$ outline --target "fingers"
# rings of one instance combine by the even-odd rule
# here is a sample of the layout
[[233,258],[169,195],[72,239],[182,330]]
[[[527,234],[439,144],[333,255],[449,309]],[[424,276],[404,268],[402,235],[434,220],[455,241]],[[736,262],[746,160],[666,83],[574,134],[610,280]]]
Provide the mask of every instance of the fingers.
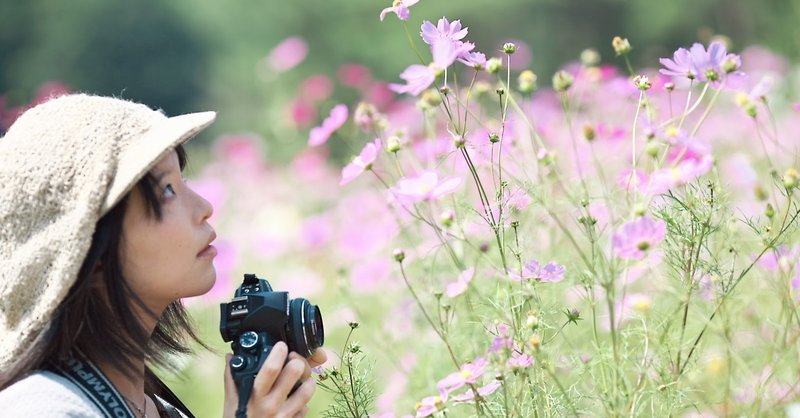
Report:
[[288,353],[288,348],[284,342],[276,342],[266,360],[257,374],[254,381],[253,392],[253,398],[266,396],[272,389],[278,377],[281,373],[284,367]]
[[295,352],[291,352],[289,355],[289,361],[296,360],[301,361],[304,365],[304,369],[299,380],[303,381],[307,379],[311,376],[311,367],[308,361],[299,354]]
[[303,414],[294,416],[305,416],[308,410],[307,403],[309,402],[316,390],[316,382],[312,377],[303,381],[302,385],[287,399],[284,407],[288,411],[298,411]]
[[327,361],[327,353],[322,348],[318,348],[312,356],[308,360],[310,367],[315,367],[319,366],[323,364]]

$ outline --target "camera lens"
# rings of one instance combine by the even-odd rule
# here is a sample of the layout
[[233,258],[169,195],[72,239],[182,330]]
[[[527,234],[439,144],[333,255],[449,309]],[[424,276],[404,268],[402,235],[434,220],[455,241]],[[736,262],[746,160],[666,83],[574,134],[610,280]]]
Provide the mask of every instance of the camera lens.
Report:
[[305,357],[310,357],[318,347],[322,346],[324,342],[324,331],[322,317],[320,312],[317,306],[312,304],[307,300],[303,298],[295,298],[290,301],[289,328],[287,333],[288,339],[289,349],[293,351],[297,352]]

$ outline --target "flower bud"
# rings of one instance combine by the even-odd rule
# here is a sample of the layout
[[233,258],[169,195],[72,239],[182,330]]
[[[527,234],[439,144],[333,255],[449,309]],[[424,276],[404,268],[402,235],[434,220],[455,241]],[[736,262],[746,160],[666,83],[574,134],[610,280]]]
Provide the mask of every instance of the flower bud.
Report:
[[656,159],[659,155],[661,148],[659,144],[655,141],[649,141],[646,145],[645,149],[645,153],[651,157]]
[[599,64],[601,59],[600,54],[596,50],[592,49],[586,49],[581,52],[580,57],[581,62],[584,66],[591,67],[595,66]]
[[797,170],[793,168],[786,169],[783,179],[784,185],[787,189],[792,189],[798,186],[798,179],[799,175]]
[[566,92],[572,85],[574,81],[574,77],[568,72],[563,70],[560,70],[554,74],[552,81],[553,89],[557,92]]
[[650,89],[652,86],[652,84],[647,76],[639,75],[637,75],[633,80],[634,85],[641,91],[645,91]]
[[765,210],[765,215],[769,218],[773,218],[775,214],[775,211],[772,205],[768,203]]
[[635,203],[633,207],[633,212],[636,217],[640,217],[644,216],[647,212],[647,206],[641,203]]
[[359,327],[359,323],[357,322],[348,322],[348,326],[352,329],[357,329]]
[[738,55],[732,54],[728,54],[723,60],[720,64],[720,68],[727,74],[737,71],[741,66],[741,59]]
[[582,129],[583,135],[586,140],[590,142],[594,140],[596,137],[596,132],[594,128],[591,124],[585,124]]
[[391,136],[387,139],[387,151],[393,153],[394,153],[398,152],[401,148],[401,144],[400,139],[398,136],[395,135]]
[[405,253],[402,249],[398,248],[393,251],[393,254],[394,260],[401,263],[405,258]]
[[441,93],[441,95],[446,96],[450,94],[451,90],[448,86],[443,86],[439,88],[439,93]]
[[495,90],[495,91],[498,96],[502,97],[505,93],[505,89],[501,87],[500,87]]
[[500,141],[499,135],[495,133],[490,133],[489,135],[489,139],[490,143],[496,143]]
[[489,244],[484,242],[479,245],[479,251],[483,253],[489,252],[488,251],[490,247]]
[[632,49],[632,48],[627,38],[622,38],[617,36],[612,39],[612,46],[617,56],[622,56],[628,54]]
[[463,135],[454,135],[453,138],[453,143],[455,147],[459,149],[464,148],[466,141]]
[[440,222],[443,227],[448,228],[453,225],[454,220],[455,218],[455,214],[450,210],[445,210],[440,216]]
[[766,190],[760,185],[756,185],[754,192],[755,197],[760,201],[764,201],[768,199],[769,196]]
[[664,87],[666,91],[671,92],[675,89],[675,84],[672,82],[668,82],[664,84]]
[[541,338],[538,334],[534,334],[529,338],[528,342],[529,344],[533,349],[538,351],[541,345]]
[[439,106],[442,102],[441,96],[436,90],[430,89],[426,89],[422,94],[421,100],[426,104],[431,107],[435,107]]
[[477,81],[473,87],[472,92],[475,96],[479,96],[488,93],[490,89],[490,86],[488,82],[484,81]]
[[515,53],[517,48],[515,44],[514,43],[508,42],[503,45],[503,52],[506,54],[511,55]]
[[536,90],[537,86],[537,81],[538,77],[533,71],[529,70],[523,70],[518,77],[518,88],[520,92],[528,94]]
[[488,59],[486,63],[486,71],[490,74],[497,74],[500,70],[502,67],[502,61],[498,58],[493,57],[489,59]]
[[371,129],[377,113],[377,109],[371,103],[363,102],[359,102],[354,112],[353,118],[355,123],[365,132],[367,132]]
[[532,330],[536,330],[539,327],[540,323],[539,317],[534,312],[530,311],[527,313],[526,326],[528,327]]

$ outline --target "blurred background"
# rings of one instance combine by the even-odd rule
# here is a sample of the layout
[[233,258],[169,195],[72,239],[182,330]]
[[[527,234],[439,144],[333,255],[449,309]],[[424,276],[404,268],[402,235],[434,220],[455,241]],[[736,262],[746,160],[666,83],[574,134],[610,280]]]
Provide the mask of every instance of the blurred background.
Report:
[[[4,132],[22,109],[57,92],[78,91],[122,97],[163,109],[169,115],[202,110],[218,110],[217,122],[189,145],[195,172],[204,171],[196,187],[217,207],[221,255],[216,261],[221,286],[205,300],[190,302],[203,336],[218,352],[201,352],[197,359],[185,359],[185,375],[172,380],[176,391],[201,417],[218,415],[221,399],[222,352],[227,350],[219,338],[217,303],[227,299],[243,272],[266,272],[276,288],[291,288],[294,296],[305,296],[322,306],[334,351],[342,345],[346,321],[355,317],[367,325],[359,338],[369,339],[373,328],[391,324],[369,324],[369,317],[347,303],[347,289],[357,282],[344,280],[351,261],[372,256],[360,252],[365,238],[355,237],[351,258],[338,258],[323,251],[308,255],[309,243],[297,243],[302,230],[320,219],[312,217],[338,198],[338,171],[311,170],[316,157],[340,165],[362,146],[345,140],[358,129],[348,123],[345,134],[333,136],[322,154],[304,154],[310,128],[317,126],[335,104],[368,100],[380,109],[395,102],[386,84],[400,81],[398,74],[418,59],[409,46],[403,23],[391,14],[381,23],[377,17],[391,0],[277,1],[148,0],[115,2],[103,0],[0,0],[0,133]],[[502,43],[513,40],[521,49],[514,56],[514,70],[533,69],[544,86],[559,67],[578,58],[584,49],[595,48],[604,63],[622,66],[610,47],[613,36],[627,37],[633,46],[633,67],[651,67],[680,47],[722,36],[728,39],[732,53],[756,44],[785,58],[787,71],[800,57],[800,0],[457,0],[423,0],[412,8],[407,28],[417,45],[421,20],[458,19],[471,30],[467,38],[489,56],[499,56]],[[333,219],[371,219],[370,208],[345,202],[343,213]],[[316,399],[310,416],[317,416],[328,400],[324,395]],[[234,170],[218,161],[237,154]],[[382,265],[366,271],[366,275],[386,275]],[[269,188],[260,196],[253,187]],[[375,229],[375,222],[357,229]],[[330,269],[311,265],[324,262]]]

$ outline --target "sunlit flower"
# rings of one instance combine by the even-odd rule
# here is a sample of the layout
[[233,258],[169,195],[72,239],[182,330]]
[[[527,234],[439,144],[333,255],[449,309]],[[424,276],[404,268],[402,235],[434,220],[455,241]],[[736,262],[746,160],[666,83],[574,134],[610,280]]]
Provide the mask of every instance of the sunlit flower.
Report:
[[444,405],[448,397],[444,396],[437,395],[435,396],[431,396],[424,398],[415,406],[416,412],[415,418],[422,418],[427,417],[435,413],[444,408]]
[[347,164],[342,170],[342,177],[339,184],[343,185],[348,183],[364,172],[371,169],[381,147],[381,142],[379,138],[372,141],[374,142],[367,143],[358,156],[353,159],[351,163]]
[[379,17],[382,22],[388,13],[395,13],[400,20],[405,21],[409,19],[410,13],[409,8],[419,2],[419,0],[394,0],[391,7],[386,8],[382,10]]
[[445,195],[453,192],[461,185],[462,179],[458,177],[450,177],[440,181],[438,175],[435,171],[426,171],[416,177],[405,177],[399,180],[396,186],[393,190],[397,195],[408,198],[414,201],[423,201],[436,200]]
[[687,78],[691,80],[695,79],[715,83],[725,78],[727,74],[738,72],[741,65],[741,58],[737,55],[728,53],[724,44],[718,41],[713,41],[706,50],[701,43],[696,43],[688,50],[680,47],[673,55],[673,59],[661,58],[660,63],[666,67],[660,70],[662,74]]
[[330,114],[319,127],[315,127],[310,131],[308,145],[311,146],[318,146],[324,144],[328,140],[332,133],[341,127],[348,119],[348,110],[347,106],[343,104],[339,104],[332,109]]
[[666,232],[666,224],[661,220],[655,220],[649,217],[645,216],[632,221],[625,223],[617,233],[612,237],[612,243],[615,255],[624,259],[640,259],[646,256],[647,252],[654,248],[664,240]]
[[420,34],[424,42],[432,46],[436,41],[443,40],[454,42],[462,40],[468,33],[468,28],[462,28],[460,20],[454,20],[453,22],[449,22],[447,18],[442,17],[437,23],[437,25],[433,25],[430,21],[423,21]]

